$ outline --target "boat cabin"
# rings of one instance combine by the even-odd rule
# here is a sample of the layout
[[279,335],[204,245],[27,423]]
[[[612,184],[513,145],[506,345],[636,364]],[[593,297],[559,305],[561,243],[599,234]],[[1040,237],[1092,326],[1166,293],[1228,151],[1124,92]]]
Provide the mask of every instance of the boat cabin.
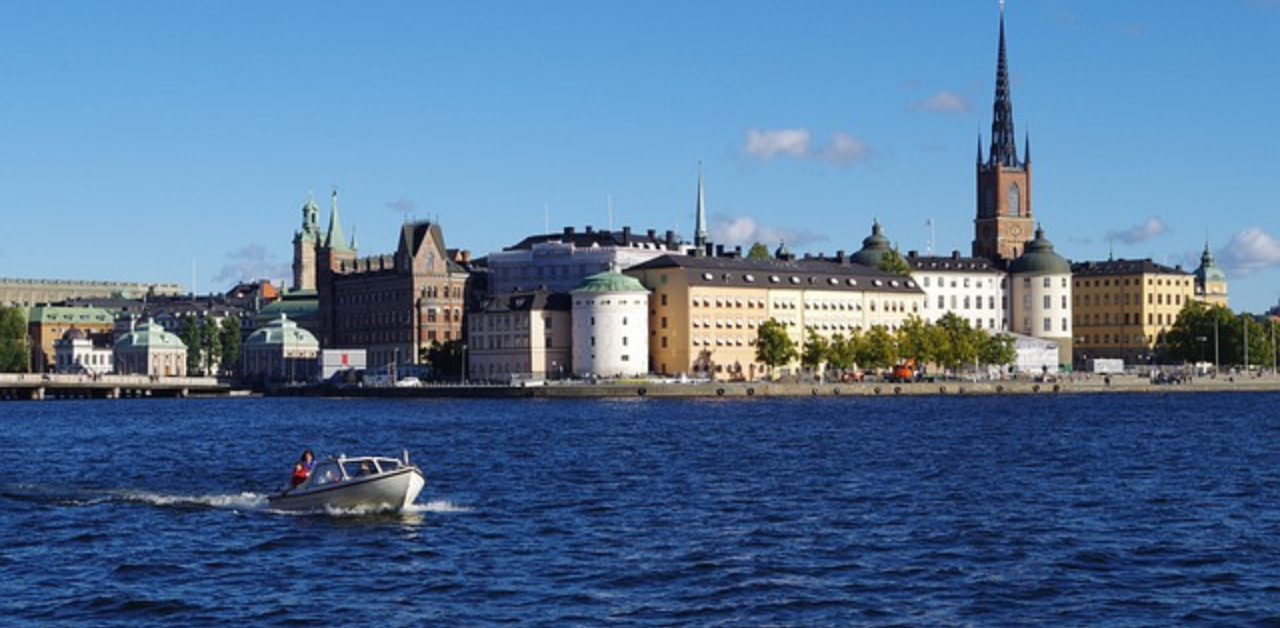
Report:
[[383,474],[398,470],[405,466],[404,461],[393,458],[383,457],[351,457],[340,456],[318,462],[311,474],[308,486],[312,488],[316,488],[345,481]]

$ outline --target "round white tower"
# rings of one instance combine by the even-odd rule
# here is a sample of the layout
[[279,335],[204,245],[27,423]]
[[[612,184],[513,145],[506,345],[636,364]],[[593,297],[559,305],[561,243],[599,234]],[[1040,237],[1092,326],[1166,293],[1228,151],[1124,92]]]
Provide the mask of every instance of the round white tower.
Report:
[[1034,239],[1027,243],[1023,254],[1009,265],[1010,297],[1009,331],[1059,342],[1059,364],[1070,364],[1073,344],[1071,269],[1069,262],[1055,251],[1052,243],[1044,237],[1043,228],[1037,228]]
[[637,279],[612,270],[586,277],[572,292],[573,371],[576,376],[593,375],[603,377],[637,376],[648,373],[648,290]]

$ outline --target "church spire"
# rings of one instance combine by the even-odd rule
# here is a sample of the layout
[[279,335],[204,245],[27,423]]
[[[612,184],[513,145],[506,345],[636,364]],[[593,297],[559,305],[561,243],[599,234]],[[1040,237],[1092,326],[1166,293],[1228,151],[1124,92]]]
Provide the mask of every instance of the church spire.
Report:
[[701,161],[699,161],[696,208],[696,222],[694,243],[698,255],[704,254],[708,239],[705,210],[702,172]]
[[337,192],[336,187],[333,190],[331,198],[331,215],[328,229],[324,244],[327,247],[334,250],[339,250],[348,249],[348,244],[343,233],[340,220],[337,199]]
[[1000,7],[1000,22],[997,73],[993,113],[991,147],[988,167],[1019,167],[1013,117],[1005,38],[1004,4],[1002,0]]

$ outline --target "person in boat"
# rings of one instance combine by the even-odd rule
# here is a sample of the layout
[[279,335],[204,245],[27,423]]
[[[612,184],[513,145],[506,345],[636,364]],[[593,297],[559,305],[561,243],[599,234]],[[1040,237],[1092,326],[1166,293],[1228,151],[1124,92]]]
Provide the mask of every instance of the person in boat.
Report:
[[295,463],[293,471],[291,475],[291,488],[298,486],[307,480],[310,476],[315,467],[314,453],[308,448],[303,451],[298,462]]

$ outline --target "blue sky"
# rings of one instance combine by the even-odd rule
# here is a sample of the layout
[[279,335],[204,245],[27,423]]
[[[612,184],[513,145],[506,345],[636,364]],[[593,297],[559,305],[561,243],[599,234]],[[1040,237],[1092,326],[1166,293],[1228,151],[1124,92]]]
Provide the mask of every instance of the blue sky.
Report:
[[[449,244],[482,255],[549,228],[607,226],[627,226],[692,235],[697,165],[701,159],[713,238],[729,245],[784,241],[795,252],[855,251],[877,217],[901,250],[927,250],[932,218],[936,251],[968,253],[972,236],[977,135],[989,140],[999,10],[994,0],[891,2],[664,1],[430,2],[56,2],[11,0],[0,6],[0,111],[0,276],[175,282],[204,291],[224,289],[242,277],[288,278],[292,236],[309,192],[325,207],[336,184],[345,229],[357,229],[362,255],[391,252],[399,223],[411,219],[439,219]],[[1259,312],[1280,301],[1280,97],[1280,0],[1169,0],[1158,2],[1009,0],[1006,11],[1015,123],[1033,142],[1033,210],[1060,252],[1073,261],[1143,257],[1193,270],[1206,241],[1229,274],[1233,308]]]

